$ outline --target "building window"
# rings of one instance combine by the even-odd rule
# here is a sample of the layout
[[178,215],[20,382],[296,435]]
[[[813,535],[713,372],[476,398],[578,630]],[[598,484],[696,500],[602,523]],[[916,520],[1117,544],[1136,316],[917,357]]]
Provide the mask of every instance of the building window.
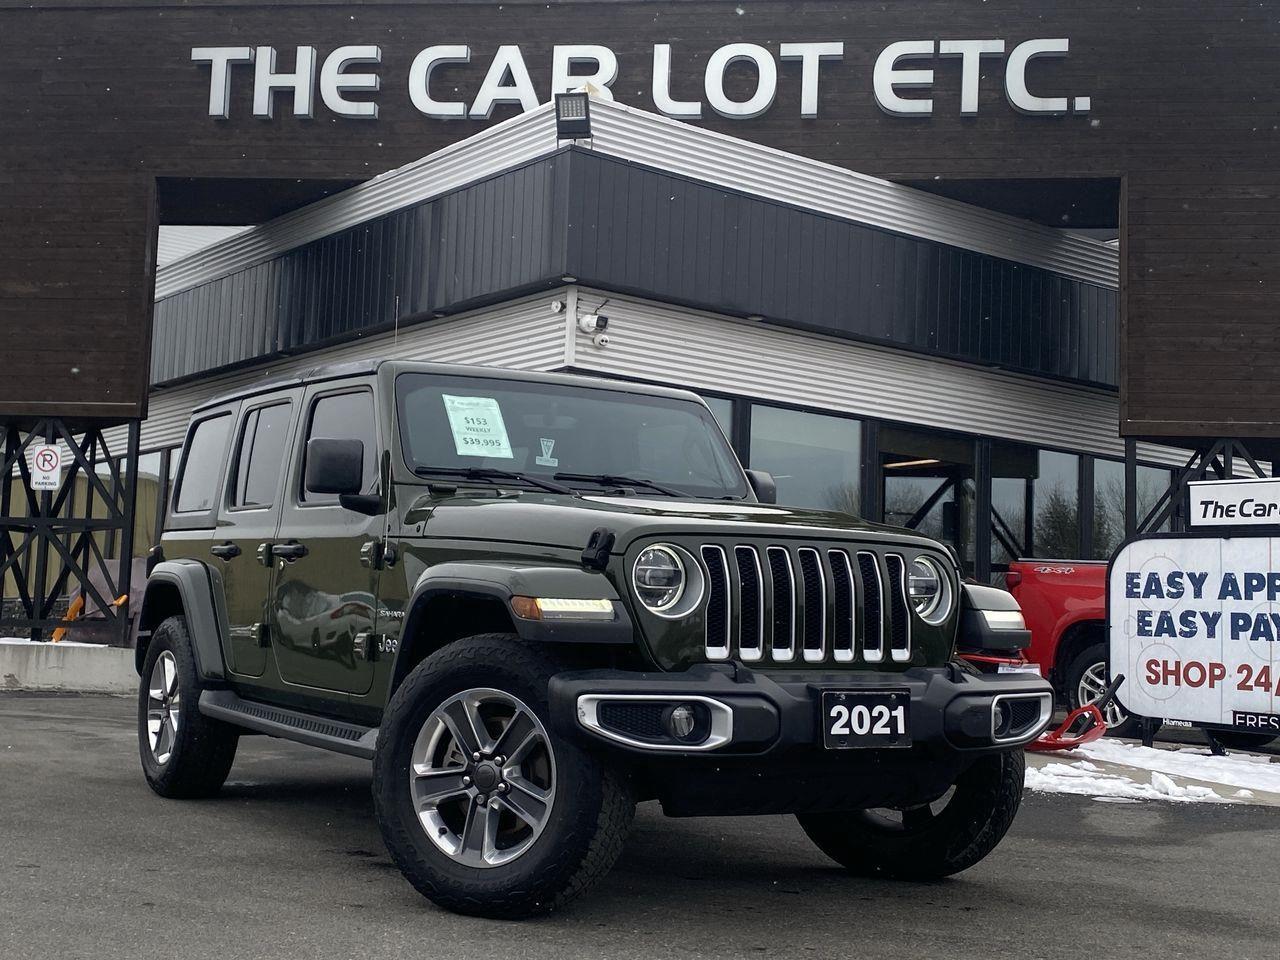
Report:
[[860,514],[861,423],[857,420],[754,404],[751,410],[749,461],[751,468],[770,472],[777,483],[779,504],[835,510],[856,515]]
[[705,401],[725,436],[732,441],[733,435],[733,411],[734,405],[731,400],[714,397],[702,397]]
[[1081,543],[1079,481],[1080,459],[1078,455],[1038,449],[1020,444],[992,443],[992,512],[991,553],[993,570],[1004,570],[1011,561],[1020,558],[1073,559],[1079,556]]
[[948,544],[956,551],[966,572],[972,572],[974,564],[974,440],[930,431],[885,426],[880,429],[880,464],[883,480],[884,523],[913,529]]
[[[1092,559],[1108,559],[1124,540],[1125,524],[1125,497],[1124,462],[1099,458],[1094,462],[1094,510]],[[1138,464],[1137,471],[1136,521],[1140,524],[1169,489],[1172,481],[1172,470]],[[1171,521],[1167,519],[1155,531],[1166,532],[1172,530]]]

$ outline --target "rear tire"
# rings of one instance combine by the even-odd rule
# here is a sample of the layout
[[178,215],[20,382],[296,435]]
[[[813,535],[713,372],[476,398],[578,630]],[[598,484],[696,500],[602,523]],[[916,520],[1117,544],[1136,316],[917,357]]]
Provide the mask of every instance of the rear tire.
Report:
[[[1068,704],[1072,709],[1096,701],[1112,678],[1109,666],[1109,645],[1100,642],[1090,645],[1073,659],[1065,671],[1063,680]],[[1108,735],[1130,738],[1141,736],[1141,719],[1129,714],[1114,700],[1105,712]]]
[[894,812],[873,810],[799,815],[798,819],[806,834],[824,853],[856,875],[919,881],[935,880],[957,873],[979,862],[995,848],[1011,826],[1022,799],[1026,755],[1019,750],[981,757],[963,774],[942,801]]
[[543,650],[503,633],[464,638],[435,652],[415,668],[390,700],[381,726],[374,764],[373,792],[378,823],[393,860],[416,889],[439,906],[464,914],[513,920],[547,912],[569,902],[609,871],[621,853],[635,809],[628,782],[590,752],[550,730],[547,683],[562,667]]
[[169,617],[155,630],[145,656],[138,697],[138,729],[140,758],[148,784],[157,794],[169,798],[200,798],[215,795],[225,782],[234,760],[240,734],[235,727],[201,715],[197,705],[202,687],[196,670],[189,631],[184,617]]

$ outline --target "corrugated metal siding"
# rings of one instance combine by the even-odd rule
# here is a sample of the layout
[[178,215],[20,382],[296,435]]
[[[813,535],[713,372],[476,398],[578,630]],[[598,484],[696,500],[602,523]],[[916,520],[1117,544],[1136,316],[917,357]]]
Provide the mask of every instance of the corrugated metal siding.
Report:
[[593,150],[716,184],[879,227],[1031,265],[1106,286],[1118,286],[1118,252],[1101,242],[1080,237],[779,150],[697,127],[617,103],[602,104],[593,100],[591,105]]
[[554,199],[565,192],[567,156],[550,157],[314,241],[280,255],[167,297],[155,305],[151,365],[152,383],[162,383],[265,356],[308,349],[393,322],[398,317],[417,316],[503,294],[516,293],[563,273],[564,223]]
[[[144,450],[179,444],[183,438],[190,412],[202,402],[255,381],[312,368],[319,364],[338,363],[381,358],[394,358],[536,370],[555,369],[564,366],[565,316],[551,312],[552,295],[532,297],[443,320],[417,324],[392,332],[383,333],[307,354],[192,383],[151,392],[148,418],[143,422],[141,442]],[[107,432],[110,444],[123,444],[123,427]]]
[[[596,348],[588,335],[577,335],[571,352],[573,369],[668,383],[684,387],[1006,439],[1121,458],[1124,445],[1117,435],[1118,397],[1109,391],[1043,380],[695,311],[673,308],[599,290],[578,291],[579,313],[590,312],[608,298],[610,345]],[[1140,444],[1140,456],[1155,462],[1182,463],[1187,455],[1169,448]]]
[[[593,150],[711,183],[885,229],[1019,262],[1108,287],[1118,284],[1118,251],[1101,243],[714,132],[612,102],[596,100],[592,102]],[[155,296],[163,298],[341,230],[446,193],[556,150],[553,112],[549,104],[492,127],[429,156],[158,270]]]
[[286,215],[158,270],[155,295],[157,300],[350,227],[455,190],[557,150],[552,104],[545,104],[534,111],[511,118],[419,160],[375,177],[370,181]]
[[720,312],[763,315],[775,321],[1024,372],[1104,384],[1116,383],[1118,298],[1115,290],[1031,266],[786,205],[579,151],[570,158],[568,270],[581,280],[610,289],[627,290]]

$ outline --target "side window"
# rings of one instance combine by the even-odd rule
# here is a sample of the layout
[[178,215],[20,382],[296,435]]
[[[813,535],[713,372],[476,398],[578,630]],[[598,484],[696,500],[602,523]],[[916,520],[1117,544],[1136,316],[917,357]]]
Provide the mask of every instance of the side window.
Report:
[[[377,441],[372,394],[364,390],[320,397],[312,405],[305,441],[313,439],[358,439],[364,443],[364,490],[370,490],[376,475]],[[308,492],[304,485],[300,495],[302,502],[311,504],[336,503],[337,495]],[[305,461],[303,474],[305,478]]]
[[232,419],[229,413],[199,421],[191,432],[179,474],[174,506],[175,513],[210,511],[215,501],[217,480],[220,476]]
[[272,506],[282,467],[290,415],[290,404],[286,402],[254,409],[245,418],[236,464],[235,481],[230,504],[232,508],[263,508]]

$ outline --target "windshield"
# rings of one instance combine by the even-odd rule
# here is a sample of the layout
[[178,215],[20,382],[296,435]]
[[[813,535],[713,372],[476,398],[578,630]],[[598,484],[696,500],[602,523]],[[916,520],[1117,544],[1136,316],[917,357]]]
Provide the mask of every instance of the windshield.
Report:
[[[745,498],[747,491],[744,475],[708,409],[697,402],[610,389],[473,377],[407,373],[398,376],[396,389],[400,437],[408,465],[419,473],[476,471],[473,480],[486,470],[511,472],[584,490],[622,487],[621,477],[654,484],[633,484],[638,493],[661,496],[662,488],[700,498]],[[584,478],[597,476],[614,478],[597,482]]]

